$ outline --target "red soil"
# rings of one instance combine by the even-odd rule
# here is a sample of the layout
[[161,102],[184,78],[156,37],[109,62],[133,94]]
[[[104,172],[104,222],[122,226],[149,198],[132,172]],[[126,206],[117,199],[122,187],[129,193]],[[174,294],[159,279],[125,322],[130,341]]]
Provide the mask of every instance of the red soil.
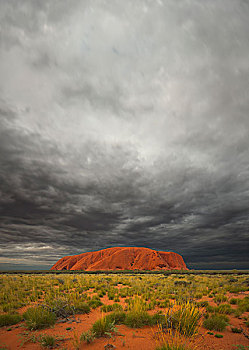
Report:
[[58,262],[54,264],[51,270],[84,270],[88,271],[105,270],[171,270],[175,269],[180,270],[187,270],[183,257],[178,254],[173,252],[165,252],[157,251],[147,248],[119,247],[114,247],[98,251],[83,253],[84,254],[63,257]]

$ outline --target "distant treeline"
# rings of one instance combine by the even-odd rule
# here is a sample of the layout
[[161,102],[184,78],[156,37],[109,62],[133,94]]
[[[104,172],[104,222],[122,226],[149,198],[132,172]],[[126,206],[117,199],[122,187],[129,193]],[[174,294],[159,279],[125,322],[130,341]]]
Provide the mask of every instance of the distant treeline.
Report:
[[164,275],[179,274],[184,275],[192,275],[190,274],[198,275],[202,274],[215,275],[221,274],[223,275],[236,274],[238,275],[249,274],[249,270],[237,270],[232,270],[172,270],[164,271],[160,270],[156,271],[144,270],[118,270],[96,271],[72,270],[62,270],[58,271],[54,270],[29,270],[3,271],[5,270],[0,271],[0,274],[55,274],[53,275],[62,274],[91,274],[95,275],[102,274],[114,274],[135,275],[146,274],[153,275],[157,274]]

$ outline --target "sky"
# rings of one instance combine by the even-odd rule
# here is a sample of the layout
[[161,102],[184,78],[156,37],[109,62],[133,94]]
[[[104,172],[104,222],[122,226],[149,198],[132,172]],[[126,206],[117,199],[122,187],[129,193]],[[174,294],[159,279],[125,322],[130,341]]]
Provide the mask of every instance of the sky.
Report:
[[50,268],[60,257],[116,246],[146,247],[157,250],[173,251],[182,255],[189,268],[202,269],[249,269],[249,20],[249,2],[245,0],[139,0],[42,0],[0,0],[0,269],[13,269]]

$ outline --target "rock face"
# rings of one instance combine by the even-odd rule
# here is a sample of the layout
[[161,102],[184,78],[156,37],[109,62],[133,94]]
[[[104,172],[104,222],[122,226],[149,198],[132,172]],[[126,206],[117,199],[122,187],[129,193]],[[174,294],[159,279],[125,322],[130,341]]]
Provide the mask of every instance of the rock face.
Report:
[[51,270],[83,270],[87,271],[106,270],[170,270],[179,269],[188,270],[181,255],[173,252],[167,252],[157,251],[147,248],[121,247],[115,247],[93,252],[89,252],[77,255],[64,257],[54,264]]

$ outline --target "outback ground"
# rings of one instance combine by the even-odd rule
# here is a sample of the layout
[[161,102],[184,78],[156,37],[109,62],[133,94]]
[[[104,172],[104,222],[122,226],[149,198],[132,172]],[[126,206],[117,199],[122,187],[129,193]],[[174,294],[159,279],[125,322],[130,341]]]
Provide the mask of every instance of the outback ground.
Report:
[[85,349],[94,350],[98,349],[173,350],[244,350],[249,349],[249,275],[245,273],[213,274],[196,274],[190,271],[170,274],[166,273],[123,273],[109,274],[105,273],[93,274],[62,273],[38,274],[0,274],[0,350],[29,349]]

